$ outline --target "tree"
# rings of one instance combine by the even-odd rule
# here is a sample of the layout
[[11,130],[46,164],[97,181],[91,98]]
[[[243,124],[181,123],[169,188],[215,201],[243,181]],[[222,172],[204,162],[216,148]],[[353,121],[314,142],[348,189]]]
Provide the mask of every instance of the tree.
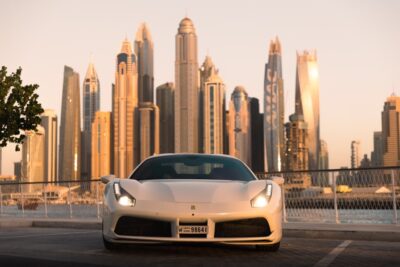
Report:
[[19,151],[19,145],[23,143],[25,136],[24,131],[35,130],[37,126],[41,121],[40,115],[43,111],[41,104],[38,101],[38,95],[35,91],[40,87],[36,84],[23,85],[21,78],[22,69],[18,68],[16,72],[9,75],[7,75],[7,68],[2,65],[0,72],[0,147],[4,147],[9,143],[16,143],[15,151]]

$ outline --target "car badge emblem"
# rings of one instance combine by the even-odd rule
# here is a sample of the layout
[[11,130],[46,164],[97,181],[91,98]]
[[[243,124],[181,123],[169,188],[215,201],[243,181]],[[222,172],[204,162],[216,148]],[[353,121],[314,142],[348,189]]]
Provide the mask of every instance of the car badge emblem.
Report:
[[195,205],[191,205],[191,210],[195,210],[196,208],[196,206]]

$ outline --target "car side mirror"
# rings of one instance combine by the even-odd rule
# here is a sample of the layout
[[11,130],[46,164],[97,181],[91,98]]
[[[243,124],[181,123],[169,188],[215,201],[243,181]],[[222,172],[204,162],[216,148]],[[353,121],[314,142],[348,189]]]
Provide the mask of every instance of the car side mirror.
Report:
[[105,176],[102,176],[101,178],[101,182],[105,184],[106,184],[113,180],[114,178],[115,180],[115,175],[109,175]]
[[283,177],[275,176],[271,178],[271,180],[279,185],[283,185],[285,180],[284,179]]

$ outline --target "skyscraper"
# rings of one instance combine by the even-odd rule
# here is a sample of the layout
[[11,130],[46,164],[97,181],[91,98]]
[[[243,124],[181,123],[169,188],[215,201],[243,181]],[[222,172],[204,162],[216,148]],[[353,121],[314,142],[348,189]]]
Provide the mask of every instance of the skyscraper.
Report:
[[252,170],[255,172],[264,172],[264,149],[262,149],[264,146],[264,133],[263,122],[264,118],[263,114],[259,110],[259,101],[257,98],[251,97],[250,100],[251,133],[252,161]]
[[329,155],[328,146],[326,141],[321,139],[320,142],[320,150],[319,157],[320,155],[319,165],[319,169],[326,170],[324,169],[329,169]]
[[141,102],[139,108],[139,116],[138,114],[139,120],[138,120],[140,131],[139,135],[140,145],[140,161],[142,161],[148,157],[159,153],[159,109],[156,105],[151,102]]
[[316,51],[309,52],[305,50],[303,54],[297,54],[296,92],[295,113],[298,115],[302,115],[308,127],[307,141],[309,152],[308,165],[308,169],[312,170],[316,170],[319,166],[318,162],[319,158],[320,131],[319,108],[319,87],[318,68]]
[[153,43],[151,35],[149,30],[146,24],[142,23],[139,27],[136,35],[135,44],[135,53],[137,57],[138,81],[138,98],[139,102],[154,102],[154,85],[153,62]]
[[351,142],[351,168],[357,168],[360,166],[361,162],[361,145],[360,141],[357,141],[355,140]]
[[138,163],[139,159],[138,150],[138,138],[137,115],[138,98],[137,89],[138,80],[137,73],[136,58],[132,51],[131,43],[126,38],[122,45],[121,53],[117,55],[115,82],[113,89],[112,122],[113,120],[113,154],[114,162],[113,166],[115,176],[122,178],[126,178]]
[[[21,182],[44,182],[44,160],[45,138],[45,133],[44,128],[39,125],[37,127],[37,131],[26,131],[25,134],[26,135],[25,140],[22,146],[21,178]],[[36,191],[42,189],[42,184],[28,184],[23,186],[23,191],[27,192],[31,192]]]
[[270,45],[268,62],[265,66],[264,91],[264,137],[265,163],[266,170],[272,172],[277,171],[281,171],[284,163],[285,150],[284,125],[284,93],[281,58],[281,46],[278,38],[276,37],[275,41],[271,41]]
[[400,97],[393,95],[387,98],[384,104],[384,108],[382,112],[382,133],[383,155],[383,166],[400,166],[400,103]]
[[95,114],[93,123],[91,125],[92,128],[91,133],[92,133],[91,140],[91,178],[96,179],[102,176],[111,174],[111,112],[103,112],[97,111]]
[[160,114],[160,124],[159,122],[160,130],[160,136],[159,134],[160,142],[160,153],[174,153],[174,129],[175,131],[174,124],[174,91],[175,91],[173,83],[166,83],[157,87],[156,92],[156,103],[159,108]]
[[371,166],[376,167],[378,167],[383,166],[383,162],[382,137],[382,132],[374,132],[373,137],[373,143],[374,149],[371,154]]
[[287,140],[286,149],[286,162],[285,166],[288,171],[300,171],[308,169],[308,140],[307,136],[308,132],[307,129],[308,127],[302,115],[294,114],[289,116],[289,122],[285,124],[286,130],[286,136]]
[[193,22],[188,18],[186,17],[181,20],[176,37],[176,50],[175,73],[175,82],[176,86],[175,97],[175,152],[199,152],[199,99],[198,76],[197,45],[197,38]]
[[[309,154],[308,149],[307,128],[307,124],[304,120],[303,115],[299,115],[295,113],[289,116],[289,122],[285,124],[286,132],[286,153],[285,158],[286,160],[285,169],[289,171],[300,171],[308,169],[308,158]],[[293,173],[286,176],[287,181],[285,181],[285,188],[292,189],[305,189],[311,185],[311,176],[307,173]]]
[[68,180],[79,180],[81,172],[81,139],[80,116],[80,99],[79,76],[72,68],[65,66],[64,69],[64,76],[62,100],[61,114],[60,131],[59,158],[59,180],[63,181]]
[[[325,170],[329,169],[329,157],[328,146],[326,141],[321,139],[320,142],[320,149],[319,158],[320,156],[318,163],[319,161],[319,168],[317,168],[321,170]],[[318,175],[319,175],[318,180],[319,183],[324,186],[329,186],[329,173],[327,172],[319,172]]]
[[82,146],[82,179],[90,179],[91,177],[90,170],[91,172],[91,139],[92,135],[91,131],[93,122],[95,117],[95,113],[100,109],[100,85],[99,81],[94,65],[90,63],[87,70],[85,78],[83,84],[83,123]]
[[201,143],[204,147],[200,150],[205,153],[219,154],[223,154],[225,127],[225,86],[209,56],[207,56],[200,71],[201,83],[201,110],[202,112],[201,117],[202,119],[200,128],[202,132],[201,136],[203,139]]
[[21,182],[21,171],[22,173],[21,166],[21,161],[16,161],[18,162],[14,162],[14,174],[16,178],[17,183],[18,182]]
[[252,151],[251,142],[251,135],[250,106],[247,92],[245,90],[243,86],[236,86],[231,96],[231,100],[229,106],[229,128],[228,132],[229,138],[229,154],[238,158],[245,162],[251,168],[251,155]]
[[2,174],[2,148],[0,148],[0,174]]
[[47,109],[42,113],[41,118],[41,125],[44,129],[45,135],[44,162],[44,181],[50,182],[54,182],[58,180],[57,173],[57,143],[58,123],[57,116],[54,110]]

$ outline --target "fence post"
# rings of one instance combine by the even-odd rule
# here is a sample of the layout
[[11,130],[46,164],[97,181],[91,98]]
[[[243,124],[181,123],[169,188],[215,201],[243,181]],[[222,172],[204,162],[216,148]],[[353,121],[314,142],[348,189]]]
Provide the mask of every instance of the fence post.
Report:
[[100,206],[99,201],[100,203],[99,198],[99,182],[96,182],[96,197],[97,213],[97,218],[100,219],[100,208],[99,204]]
[[338,224],[340,223],[338,211],[338,203],[337,196],[336,183],[336,179],[335,172],[332,172],[332,179],[333,187],[334,199],[334,203],[335,219],[336,223]]
[[71,193],[71,185],[69,181],[68,184],[68,196],[69,212],[70,218],[72,218],[72,208]]
[[392,191],[393,209],[393,224],[397,224],[397,209],[396,198],[395,181],[395,177],[394,170],[392,170],[391,173]]
[[48,217],[47,204],[47,195],[45,183],[43,183],[43,187],[44,201],[45,216],[46,218]]
[[0,186],[0,215],[4,214],[3,213],[3,198],[1,184]]
[[20,195],[21,203],[22,215],[24,215],[24,198],[23,194],[22,190],[23,192],[22,187],[22,185],[20,185]]
[[282,195],[283,215],[283,220],[286,224],[287,220],[286,204],[285,201],[286,203],[285,197],[285,193],[284,182],[281,186],[281,191],[282,189],[281,195]]

